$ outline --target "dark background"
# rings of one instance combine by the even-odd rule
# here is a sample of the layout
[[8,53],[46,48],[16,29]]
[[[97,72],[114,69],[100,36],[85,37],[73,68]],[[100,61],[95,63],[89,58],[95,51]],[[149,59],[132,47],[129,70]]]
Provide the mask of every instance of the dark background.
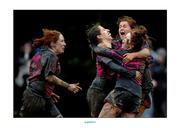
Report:
[[[80,85],[83,89],[83,91],[75,95],[62,88],[56,88],[56,93],[60,95],[61,97],[60,101],[57,105],[61,112],[64,117],[90,117],[90,115],[87,104],[86,99],[86,94],[87,90],[95,76],[95,61],[91,59],[91,54],[86,37],[86,33],[87,25],[89,25],[96,22],[100,22],[104,27],[110,29],[111,33],[115,37],[118,31],[117,21],[118,17],[125,15],[131,16],[136,20],[138,24],[142,24],[146,27],[148,31],[150,36],[156,39],[153,43],[153,49],[155,50],[160,47],[167,48],[167,10],[14,10],[14,73],[14,77],[16,77],[18,70],[18,66],[16,61],[20,53],[19,52],[20,46],[24,44],[25,42],[42,36],[42,28],[55,29],[59,31],[64,35],[66,44],[67,44],[64,54],[60,56],[60,61],[62,70],[60,78],[70,83],[80,82]],[[14,86],[14,111],[18,111],[19,107],[21,104],[22,91],[19,92]]]

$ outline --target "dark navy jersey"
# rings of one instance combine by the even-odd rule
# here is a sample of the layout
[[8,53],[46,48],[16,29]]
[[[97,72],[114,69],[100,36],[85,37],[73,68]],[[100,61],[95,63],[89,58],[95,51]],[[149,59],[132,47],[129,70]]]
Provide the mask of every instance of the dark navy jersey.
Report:
[[58,57],[51,51],[47,48],[46,47],[42,47],[41,50],[34,55],[31,60],[29,76],[29,86],[39,92],[45,95],[50,96],[55,86],[55,85],[49,83],[44,79],[49,75],[53,75],[58,76],[60,72],[60,63]]

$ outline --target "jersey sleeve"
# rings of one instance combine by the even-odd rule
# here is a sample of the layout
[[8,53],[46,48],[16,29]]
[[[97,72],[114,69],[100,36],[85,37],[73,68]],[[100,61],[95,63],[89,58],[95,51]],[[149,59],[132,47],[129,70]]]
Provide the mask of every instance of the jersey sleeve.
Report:
[[103,48],[97,46],[93,48],[94,52],[99,55],[102,56],[110,58],[114,60],[122,60],[123,58],[123,53],[120,52],[120,50],[115,50],[111,49]]
[[43,56],[43,60],[44,59],[42,63],[43,63],[43,65],[44,71],[43,69],[44,73],[43,72],[44,76],[45,77],[46,77],[50,75],[56,75],[58,63],[58,58],[54,55],[46,55],[48,56]]
[[99,61],[104,64],[110,69],[115,72],[120,74],[128,78],[134,78],[136,74],[136,72],[135,71],[131,71],[119,65],[112,61],[114,60],[111,59],[106,57],[103,57],[99,58]]

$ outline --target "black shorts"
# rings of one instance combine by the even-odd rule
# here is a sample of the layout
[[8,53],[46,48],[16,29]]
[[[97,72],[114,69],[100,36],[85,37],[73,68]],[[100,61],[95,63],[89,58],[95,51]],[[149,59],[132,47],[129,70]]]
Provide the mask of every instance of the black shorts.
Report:
[[115,106],[117,106],[122,109],[123,112],[131,113],[133,112],[137,112],[141,102],[141,98],[137,97],[139,96],[134,95],[130,92],[122,88],[117,88],[113,90],[112,90],[105,99],[105,102],[108,102]]
[[90,110],[92,114],[96,117],[98,117],[99,114],[104,104],[104,100],[107,95],[108,94],[104,91],[94,88],[89,88],[87,94],[87,99],[89,107]]
[[62,117],[61,113],[60,112],[50,97],[48,98],[43,97],[32,92],[31,89],[27,88],[24,92],[23,97],[23,106],[21,107],[20,114],[21,117],[55,117],[59,116],[57,117]]

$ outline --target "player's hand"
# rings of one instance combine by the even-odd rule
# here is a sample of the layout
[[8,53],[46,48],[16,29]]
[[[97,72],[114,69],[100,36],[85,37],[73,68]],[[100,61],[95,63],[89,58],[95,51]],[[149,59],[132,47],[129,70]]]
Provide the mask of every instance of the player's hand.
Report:
[[51,97],[54,103],[57,103],[60,98],[60,96],[54,93],[53,94],[52,92]]
[[76,93],[82,90],[82,89],[79,85],[78,87],[79,83],[74,83],[76,84],[69,84],[68,90],[74,93]]
[[135,79],[139,81],[142,79],[142,74],[138,71],[136,71],[136,74]]
[[123,61],[124,63],[128,63],[128,62],[133,60],[135,58],[134,53],[127,53],[122,56],[124,56]]

